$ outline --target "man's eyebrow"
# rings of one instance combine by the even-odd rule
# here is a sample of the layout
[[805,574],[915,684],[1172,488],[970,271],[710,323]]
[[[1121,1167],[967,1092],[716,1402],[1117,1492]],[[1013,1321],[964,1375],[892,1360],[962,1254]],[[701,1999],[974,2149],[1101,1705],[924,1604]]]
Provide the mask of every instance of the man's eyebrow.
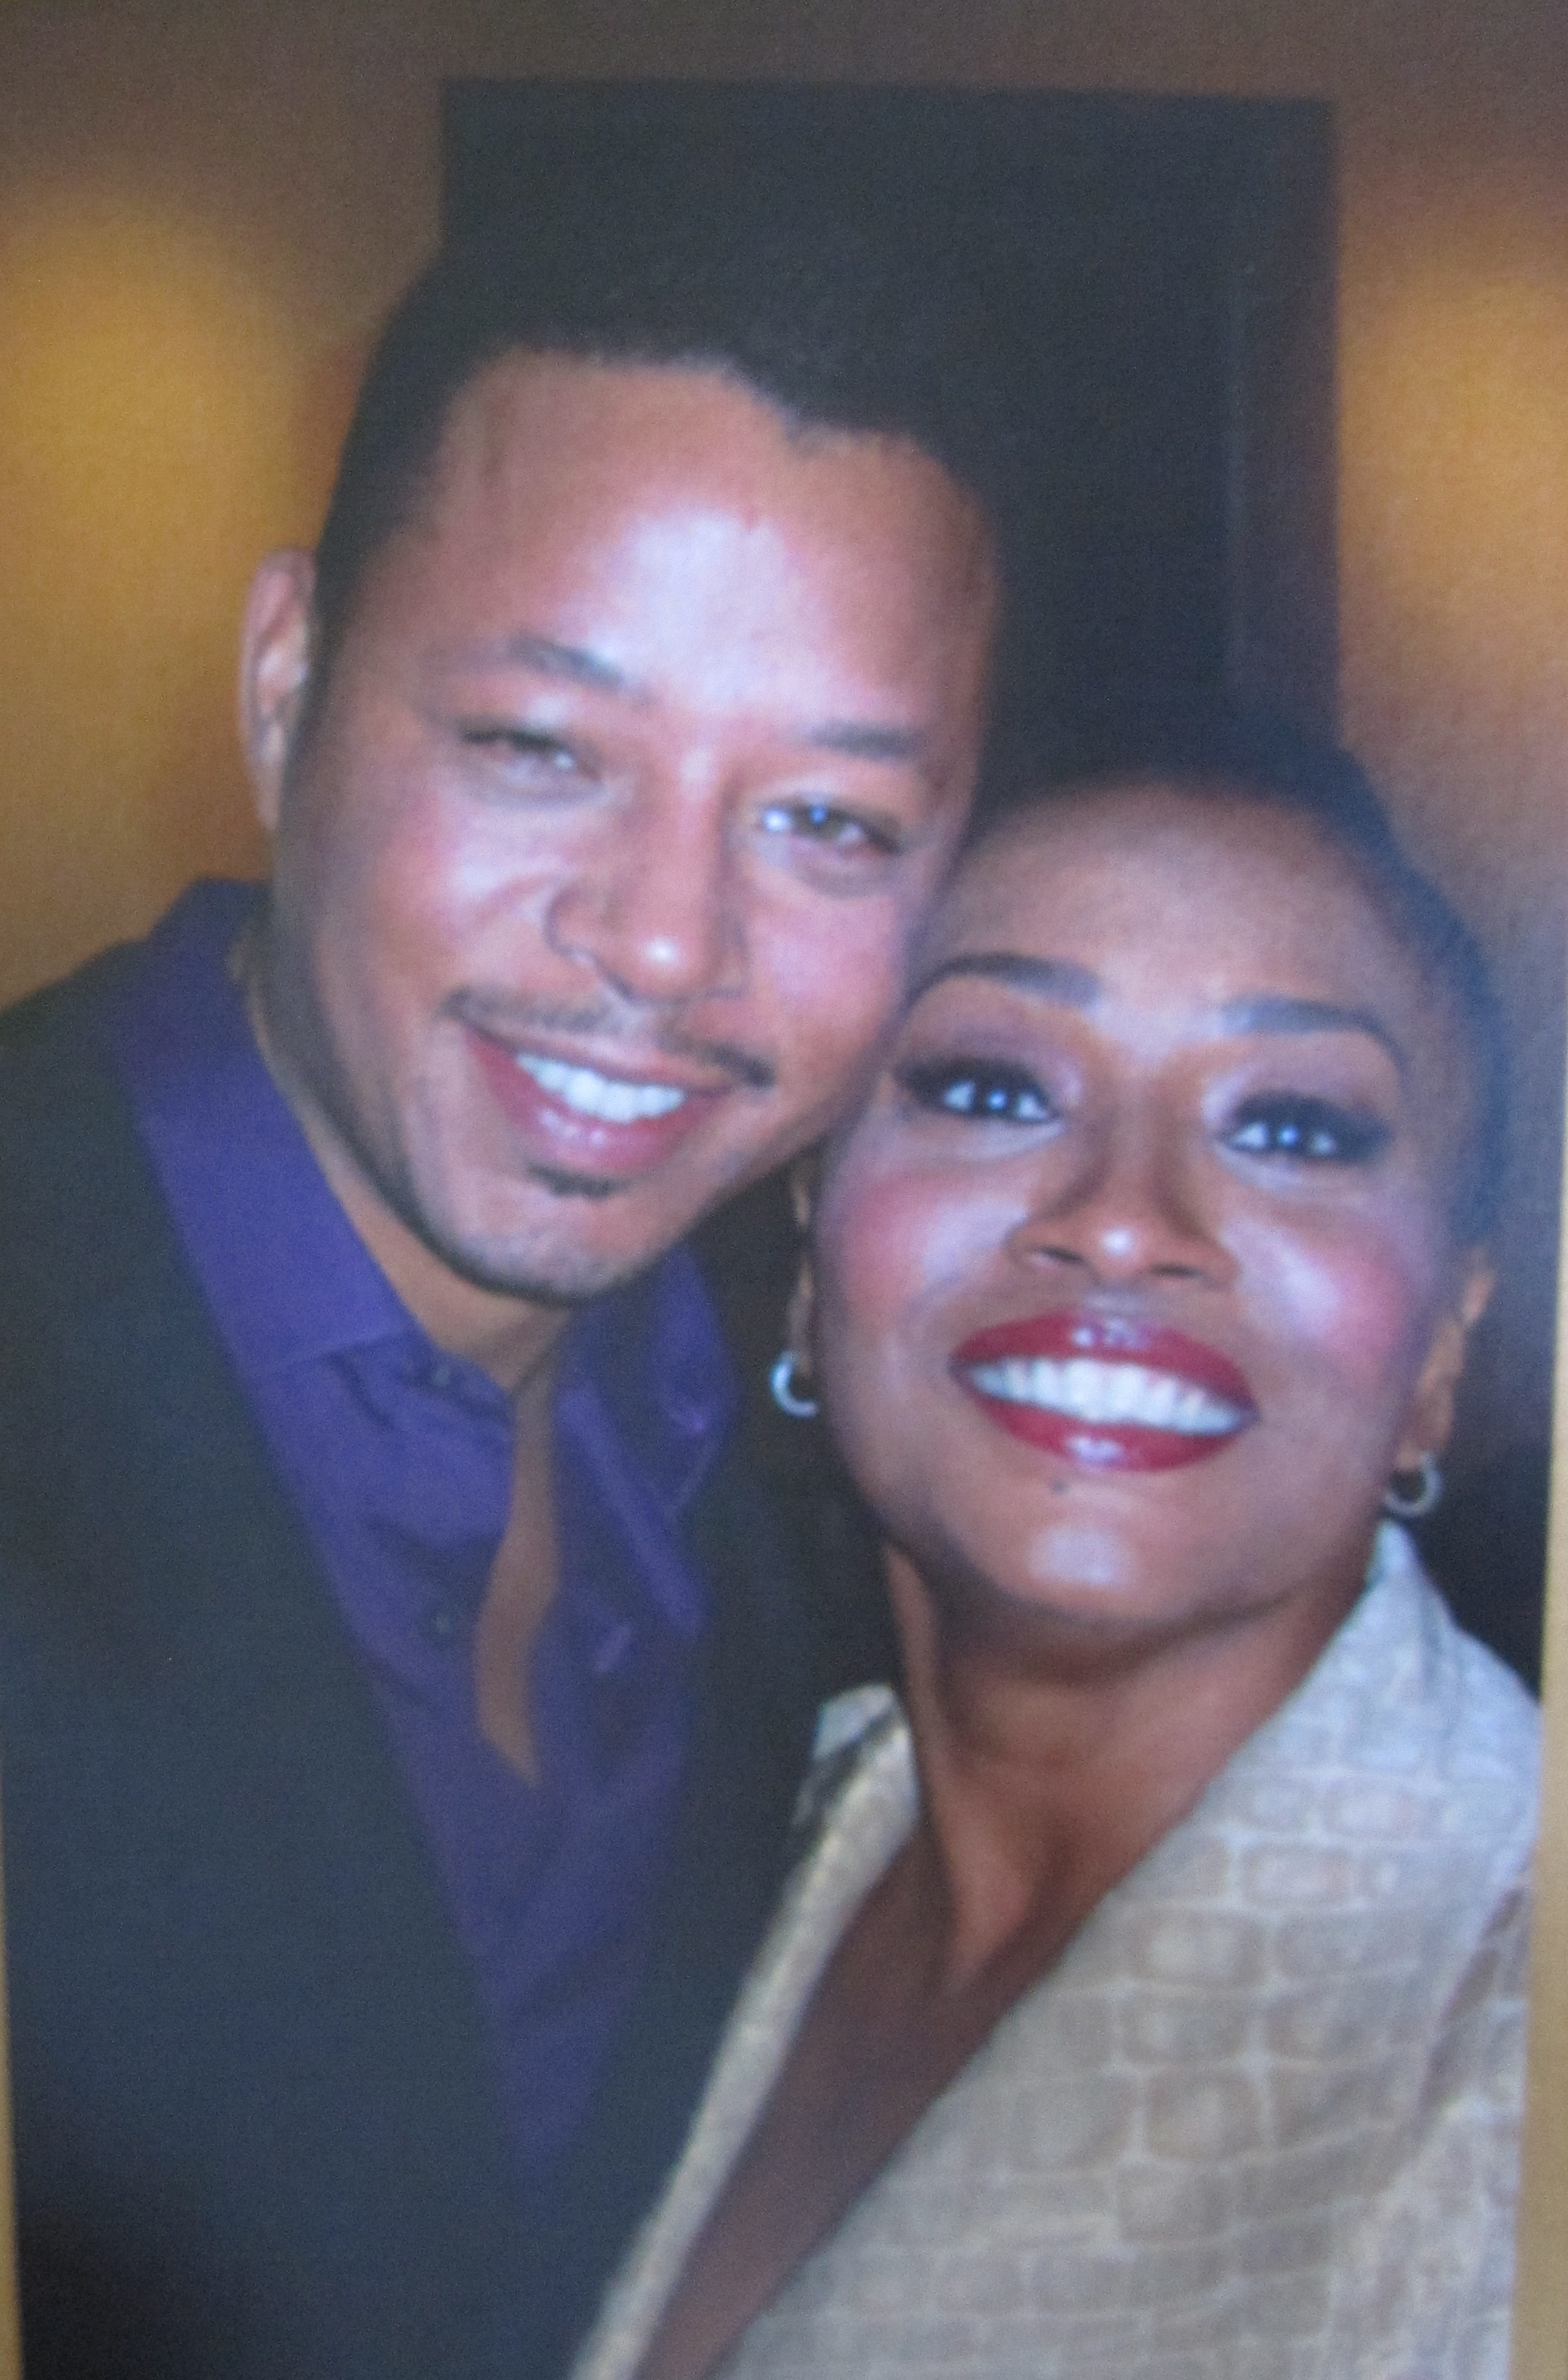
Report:
[[1319,1000],[1270,994],[1246,998],[1228,1003],[1221,1013],[1222,1022],[1229,1032],[1296,1035],[1326,1031],[1353,1031],[1367,1035],[1386,1050],[1402,1074],[1407,1070],[1407,1059],[1403,1048],[1373,1011]]
[[571,645],[540,635],[522,632],[462,647],[447,656],[456,665],[520,667],[600,691],[616,693],[637,700],[644,698],[646,689],[618,667],[590,649]]
[[912,1002],[950,978],[977,978],[996,982],[1052,1002],[1081,1008],[1089,1007],[1100,996],[1102,986],[1092,971],[1076,963],[1004,952],[963,953],[941,963],[914,985],[910,996]]
[[[460,665],[521,667],[595,691],[613,693],[637,702],[649,698],[645,685],[593,650],[532,633],[518,633],[461,648],[449,658]],[[849,758],[906,765],[925,759],[931,741],[927,728],[834,720],[805,731],[797,740],[807,748]]]
[[802,740],[808,748],[846,757],[902,764],[923,759],[930,749],[930,731],[918,726],[907,727],[834,720],[808,732]]

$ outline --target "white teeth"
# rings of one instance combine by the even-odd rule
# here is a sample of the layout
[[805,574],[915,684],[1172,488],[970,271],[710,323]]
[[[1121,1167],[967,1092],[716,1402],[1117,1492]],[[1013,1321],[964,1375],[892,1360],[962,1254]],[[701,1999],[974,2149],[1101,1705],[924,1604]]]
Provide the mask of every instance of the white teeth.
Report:
[[1184,1435],[1203,1436],[1225,1434],[1238,1427],[1246,1417],[1241,1411],[1198,1386],[1171,1375],[1128,1363],[1074,1358],[1062,1362],[1046,1359],[1010,1358],[972,1367],[968,1377],[981,1392],[997,1400],[1055,1411],[1093,1425],[1133,1424]]
[[667,1115],[683,1104],[687,1094],[672,1087],[614,1080],[589,1068],[574,1066],[548,1058],[514,1052],[515,1062],[546,1091],[574,1111],[596,1120],[620,1124]]

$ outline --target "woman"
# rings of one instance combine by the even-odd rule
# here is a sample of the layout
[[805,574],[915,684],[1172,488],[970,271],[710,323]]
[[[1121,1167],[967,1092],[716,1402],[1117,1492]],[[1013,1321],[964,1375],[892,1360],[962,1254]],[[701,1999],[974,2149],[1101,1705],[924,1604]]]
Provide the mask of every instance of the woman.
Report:
[[1385,1506],[1421,1503],[1448,1431],[1467,1336],[1486,1303],[1500,1071],[1486,986],[1464,929],[1396,852],[1371,795],[1343,761],[1281,766],[1232,753],[1209,765],[1097,779],[1017,811],[973,847],[927,941],[906,1015],[868,1106],[831,1155],[814,1221],[815,1286],[798,1330],[842,1451],[883,1527],[908,1717],[880,1689],[830,1706],[808,1796],[808,1843],[728,2034],[683,2158],[584,2351],[577,2380],[872,2375],[1496,2376],[1504,2374],[1536,1723],[1523,1689],[1451,1622]]

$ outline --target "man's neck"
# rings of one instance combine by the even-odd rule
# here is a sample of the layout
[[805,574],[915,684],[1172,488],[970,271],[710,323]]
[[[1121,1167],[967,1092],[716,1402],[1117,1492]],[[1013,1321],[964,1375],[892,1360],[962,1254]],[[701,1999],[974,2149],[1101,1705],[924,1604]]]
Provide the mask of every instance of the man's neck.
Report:
[[521,1421],[530,1410],[549,1412],[548,1384],[553,1381],[560,1341],[570,1318],[570,1309],[483,1288],[456,1273],[380,1198],[345,1151],[334,1155],[325,1133],[318,1139],[307,1116],[295,1111],[328,1182],[361,1240],[410,1312],[440,1348],[483,1369],[513,1399]]

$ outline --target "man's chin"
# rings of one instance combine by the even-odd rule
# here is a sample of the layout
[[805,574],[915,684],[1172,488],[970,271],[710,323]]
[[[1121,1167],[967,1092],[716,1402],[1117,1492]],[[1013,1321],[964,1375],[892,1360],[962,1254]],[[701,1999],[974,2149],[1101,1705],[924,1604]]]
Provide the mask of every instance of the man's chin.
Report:
[[689,1235],[711,1212],[784,1159],[772,1146],[723,1168],[682,1169],[678,1179],[642,1174],[610,1175],[583,1167],[557,1167],[533,1160],[509,1180],[492,1172],[474,1182],[455,1179],[449,1169],[421,1184],[409,1170],[381,1183],[382,1193],[431,1254],[462,1281],[493,1294],[550,1305],[576,1306],[634,1281]]
[[553,1230],[550,1219],[531,1219],[528,1226],[504,1232],[445,1228],[426,1215],[405,1214],[429,1250],[456,1277],[480,1291],[536,1305],[571,1308],[618,1289],[647,1270],[693,1229],[698,1217],[639,1232],[634,1229],[605,1232],[603,1245],[593,1225],[632,1184],[585,1175],[551,1176],[531,1168],[529,1179],[545,1192],[559,1219]]
[[605,1201],[622,1193],[627,1186],[623,1181],[614,1178],[567,1172],[535,1164],[529,1169],[529,1178],[560,1199],[577,1198],[596,1202]]

